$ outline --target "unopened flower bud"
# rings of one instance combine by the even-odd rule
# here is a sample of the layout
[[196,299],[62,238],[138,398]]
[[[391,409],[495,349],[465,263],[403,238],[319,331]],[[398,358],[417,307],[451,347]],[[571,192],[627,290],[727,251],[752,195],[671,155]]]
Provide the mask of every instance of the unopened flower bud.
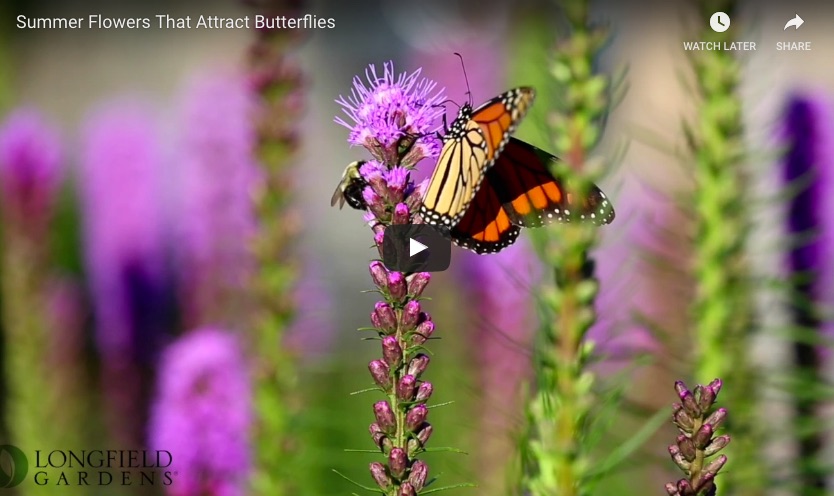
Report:
[[420,402],[426,402],[430,397],[433,391],[433,385],[429,382],[422,382],[419,386],[417,390],[417,395],[416,393],[415,401]]
[[698,395],[698,405],[701,412],[707,412],[711,408],[715,401],[716,395],[714,389],[710,386],[702,387],[700,389],[700,395]]
[[388,272],[381,261],[373,261],[369,266],[369,270],[373,281],[376,286],[381,290],[387,289],[388,276]]
[[387,436],[380,426],[376,422],[369,425],[369,433],[371,434],[374,444],[378,447],[382,448],[382,444],[383,440],[387,438]]
[[677,438],[677,446],[679,447],[680,451],[684,458],[687,462],[691,462],[695,460],[696,456],[696,446],[691,439],[684,435],[679,435]]
[[416,439],[413,438],[408,440],[406,445],[407,449],[408,455],[411,458],[419,454],[420,442]]
[[717,397],[723,385],[723,381],[721,379],[717,378],[710,382],[711,383],[707,386],[709,387],[713,390],[713,394],[716,398]]
[[412,329],[417,325],[421,310],[421,306],[419,302],[415,300],[410,300],[403,308],[401,320],[401,328],[406,331]]
[[433,432],[433,426],[427,422],[423,424],[423,425],[419,432],[417,432],[416,436],[418,441],[419,441],[421,446],[425,446],[430,438]]
[[701,450],[705,448],[711,442],[712,436],[714,432],[712,426],[709,424],[703,424],[693,436],[692,441],[697,449]]
[[678,446],[676,445],[670,445],[668,448],[670,455],[675,463],[684,471],[688,471],[691,465],[691,463],[685,459]]
[[726,435],[719,436],[713,439],[711,443],[706,447],[704,451],[706,456],[710,456],[716,453],[728,445],[730,441],[730,436],[725,434]]
[[727,414],[727,410],[724,408],[719,408],[711,414],[707,418],[704,423],[712,426],[715,431],[723,422],[726,418]]
[[393,448],[388,456],[389,468],[393,477],[398,480],[402,480],[408,464],[408,459],[405,451],[401,448]]
[[676,403],[675,405],[679,407],[673,415],[673,420],[676,425],[682,430],[687,433],[691,433],[694,428],[694,421],[692,417],[683,409],[682,405]]
[[415,330],[412,336],[412,344],[419,346],[425,343],[431,336],[435,330],[435,326],[433,322],[428,320],[419,324]]
[[692,492],[689,496],[695,496],[699,494],[715,494],[714,490],[715,486],[714,481],[716,475],[708,472],[701,472],[701,475],[695,478],[692,483]]
[[428,365],[430,361],[429,356],[421,353],[411,360],[410,364],[409,362],[407,373],[416,377],[417,379],[424,372]]
[[414,376],[410,375],[404,375],[397,386],[397,396],[399,400],[408,402],[413,400],[415,395],[416,385],[416,380]]
[[409,482],[405,482],[400,486],[400,490],[397,496],[417,496],[417,491],[413,485]]
[[428,414],[428,408],[423,404],[418,404],[409,409],[406,415],[406,427],[410,432],[415,432],[422,426],[426,419]]
[[709,474],[716,475],[727,462],[727,455],[721,455],[714,459],[705,466],[704,472]]
[[395,416],[388,402],[383,400],[374,404],[374,413],[377,423],[382,430],[387,433],[393,433],[396,428]]
[[399,203],[395,206],[392,218],[392,223],[398,225],[409,224],[409,216],[410,214],[408,206],[404,203]]
[[382,339],[382,353],[385,363],[392,369],[399,367],[402,362],[402,358],[403,351],[396,337],[392,336],[387,336]]
[[413,275],[408,283],[408,294],[413,298],[417,298],[422,295],[423,291],[430,281],[431,279],[430,273],[426,272],[421,272]]
[[383,464],[378,462],[372,462],[369,467],[371,475],[379,487],[383,490],[389,489],[392,485],[392,480],[386,472],[385,468]]
[[701,412],[695,399],[693,395],[690,390],[686,390],[680,394],[681,403],[683,407],[687,414],[694,418],[701,417]]
[[392,383],[390,375],[390,368],[383,360],[374,360],[369,363],[369,370],[376,384],[387,393],[392,386]]
[[682,479],[677,482],[677,489],[678,493],[682,496],[693,496],[696,494],[695,490],[687,479]]
[[415,490],[418,491],[422,490],[427,479],[428,473],[428,466],[423,460],[418,460],[413,463],[409,474],[408,481],[413,485]]
[[391,298],[397,301],[401,301],[407,294],[407,284],[405,278],[401,272],[390,272],[388,278],[388,288]]
[[371,321],[374,326],[384,332],[393,332],[396,328],[397,323],[396,320],[396,314],[391,306],[384,302],[377,302],[374,310],[371,315]]

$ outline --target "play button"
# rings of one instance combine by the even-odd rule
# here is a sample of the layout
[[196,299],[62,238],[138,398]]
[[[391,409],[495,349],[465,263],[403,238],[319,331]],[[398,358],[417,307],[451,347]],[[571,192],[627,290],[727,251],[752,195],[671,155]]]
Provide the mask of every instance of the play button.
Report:
[[389,270],[408,273],[442,271],[449,267],[451,256],[451,243],[448,235],[441,227],[421,224],[408,224],[404,225],[391,225],[386,228],[383,240],[383,262]]
[[415,255],[424,251],[428,249],[426,245],[412,238],[409,241],[409,253],[410,257],[414,257]]

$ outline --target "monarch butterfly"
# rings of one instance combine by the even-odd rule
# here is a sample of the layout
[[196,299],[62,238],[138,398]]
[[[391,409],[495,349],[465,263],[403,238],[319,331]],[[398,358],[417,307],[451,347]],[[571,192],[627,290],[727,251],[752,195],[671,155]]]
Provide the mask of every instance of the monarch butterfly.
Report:
[[568,222],[575,221],[599,225],[611,223],[615,215],[613,207],[601,190],[593,185],[584,197],[565,190],[563,179],[552,176],[548,162],[558,160],[555,156],[510,136],[532,103],[536,95],[532,88],[520,87],[501,94],[474,110],[469,104],[464,104],[443,139],[443,146],[435,169],[426,190],[420,212],[425,222],[449,228],[452,240],[460,246],[480,254],[495,253],[514,243],[523,227],[536,227],[556,221]]

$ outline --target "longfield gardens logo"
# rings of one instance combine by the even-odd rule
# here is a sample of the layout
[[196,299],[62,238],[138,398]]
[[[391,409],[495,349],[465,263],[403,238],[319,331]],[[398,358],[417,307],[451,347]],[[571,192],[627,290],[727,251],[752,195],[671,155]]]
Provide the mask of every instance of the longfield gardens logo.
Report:
[[170,470],[174,458],[168,450],[36,450],[28,455],[15,445],[0,445],[0,490],[30,483],[42,486],[168,486],[173,485],[177,472]]

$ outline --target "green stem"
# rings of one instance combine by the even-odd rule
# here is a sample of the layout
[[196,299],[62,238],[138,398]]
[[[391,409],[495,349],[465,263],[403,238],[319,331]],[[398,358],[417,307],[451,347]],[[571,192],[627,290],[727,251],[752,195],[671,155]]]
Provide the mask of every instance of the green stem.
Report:
[[[748,208],[748,180],[744,175],[745,147],[743,141],[742,106],[739,91],[742,66],[731,52],[721,51],[692,52],[690,59],[698,92],[696,121],[687,130],[696,184],[693,200],[696,228],[694,272],[696,291],[691,311],[696,346],[695,377],[704,380],[719,376],[726,381],[725,400],[733,414],[727,424],[728,433],[733,434],[734,443],[728,449],[731,466],[721,481],[722,489],[742,495],[762,495],[768,479],[762,457],[764,437],[757,426],[756,375],[749,358],[752,332],[756,326],[753,314],[751,272],[744,248],[751,224]],[[702,0],[699,4],[699,20],[704,27],[699,37],[707,41],[733,41],[734,28],[718,34],[709,28],[708,18],[716,11],[734,13],[736,3],[731,0],[716,1]]]
[[[526,441],[525,488],[533,495],[583,496],[590,492],[585,475],[590,465],[588,449],[584,444],[592,398],[593,377],[586,368],[591,348],[585,337],[596,318],[594,303],[599,286],[593,274],[593,263],[588,254],[596,243],[596,227],[577,224],[566,224],[550,229],[540,247],[546,261],[554,270],[555,287],[545,291],[542,311],[543,322],[537,364],[538,392],[528,409],[531,433]],[[589,27],[588,1],[576,0],[564,4],[570,34],[559,39],[551,70],[561,97],[552,116],[556,154],[564,159],[554,172],[560,177],[566,177],[568,190],[586,192],[594,171],[588,170],[589,157],[602,133],[600,122],[608,110],[610,78],[593,72],[593,63],[608,37],[604,31]]]
[[[292,296],[296,273],[291,241],[295,239],[299,228],[289,208],[291,197],[289,171],[295,158],[296,141],[294,133],[299,111],[296,103],[301,91],[301,80],[299,72],[289,58],[298,36],[279,30],[261,30],[251,52],[252,74],[260,89],[260,119],[257,127],[259,138],[257,151],[264,175],[264,187],[256,192],[255,208],[259,224],[259,231],[254,242],[254,251],[258,266],[254,286],[256,309],[252,311],[253,318],[250,350],[254,367],[254,401],[257,417],[255,428],[255,464],[252,482],[253,495],[285,496],[297,493],[298,487],[295,452],[297,443],[291,433],[300,412],[296,355],[284,345],[285,332],[294,315]],[[262,15],[288,14],[290,9],[284,2],[276,1],[263,5]]]

